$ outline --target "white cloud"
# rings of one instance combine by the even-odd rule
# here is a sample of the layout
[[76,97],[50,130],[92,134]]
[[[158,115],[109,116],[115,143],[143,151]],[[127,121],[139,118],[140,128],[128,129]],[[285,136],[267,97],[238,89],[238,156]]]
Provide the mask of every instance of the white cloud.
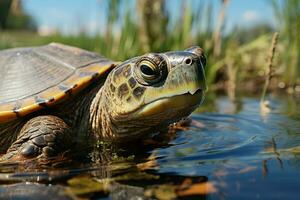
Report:
[[251,10],[248,10],[246,11],[245,11],[242,17],[243,21],[246,22],[256,22],[260,19],[260,15],[256,12],[258,11]]

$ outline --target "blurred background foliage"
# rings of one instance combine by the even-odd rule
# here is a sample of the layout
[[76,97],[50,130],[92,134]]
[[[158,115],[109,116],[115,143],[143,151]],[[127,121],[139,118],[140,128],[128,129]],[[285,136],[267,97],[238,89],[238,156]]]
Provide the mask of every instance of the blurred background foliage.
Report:
[[0,0],[0,28],[3,30],[7,29],[12,30],[25,30],[36,31],[36,25],[34,19],[28,14],[24,12],[21,1],[5,0]]
[[21,0],[0,0],[0,49],[23,46],[30,46],[46,44],[50,42],[59,42],[76,46],[92,51],[98,52],[110,58],[117,60],[122,60],[148,52],[157,52],[184,49],[192,45],[199,45],[205,49],[208,60],[206,69],[209,86],[211,90],[227,91],[229,95],[234,96],[236,91],[243,91],[260,92],[266,75],[268,51],[271,45],[271,40],[273,32],[279,32],[279,39],[274,62],[275,70],[272,74],[270,89],[284,89],[291,93],[299,89],[300,79],[300,71],[299,67],[300,61],[300,1],[296,0],[267,0],[272,9],[277,23],[276,28],[262,22],[250,27],[236,27],[228,33],[224,33],[226,10],[230,0],[221,0],[222,6],[219,8],[217,22],[213,24],[213,4],[209,1],[203,1],[196,9],[191,1],[181,1],[181,9],[177,18],[172,22],[170,13],[166,8],[166,0],[141,0],[135,1],[134,13],[131,6],[126,6],[129,0],[103,0],[98,2],[107,9],[107,17],[105,31],[91,36],[82,28],[78,35],[66,35],[56,32],[45,36],[38,34],[34,18],[24,11]]

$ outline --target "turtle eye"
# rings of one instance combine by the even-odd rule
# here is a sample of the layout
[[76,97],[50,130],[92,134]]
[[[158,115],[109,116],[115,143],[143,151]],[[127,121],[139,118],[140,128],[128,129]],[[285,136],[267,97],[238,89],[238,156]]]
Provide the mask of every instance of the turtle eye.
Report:
[[150,66],[146,64],[142,64],[140,67],[140,69],[144,76],[155,76],[156,73],[155,73],[154,69],[150,67]]
[[140,73],[143,79],[148,82],[155,82],[160,78],[160,74],[156,66],[156,65],[151,62],[147,60],[146,60],[139,62],[139,67]]

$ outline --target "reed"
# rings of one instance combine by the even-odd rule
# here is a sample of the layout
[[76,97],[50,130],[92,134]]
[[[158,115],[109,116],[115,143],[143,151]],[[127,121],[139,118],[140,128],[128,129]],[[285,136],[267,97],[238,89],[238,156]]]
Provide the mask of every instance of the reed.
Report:
[[217,22],[215,31],[213,36],[214,44],[214,49],[213,54],[215,57],[219,57],[221,52],[222,39],[222,35],[221,35],[224,24],[225,14],[226,16],[226,10],[229,3],[229,0],[222,0],[222,5],[221,9],[219,13],[218,20]]
[[[207,64],[206,71],[208,84],[210,89],[221,87],[228,92],[229,96],[234,100],[238,89],[242,84],[236,83],[255,82],[259,80],[262,84],[264,77],[259,75],[266,63],[264,55],[269,46],[270,29],[261,32],[250,40],[241,40],[237,38],[246,38],[245,34],[253,32],[255,28],[240,33],[235,29],[227,35],[222,34],[222,29],[225,25],[226,10],[229,0],[224,0],[217,19],[216,27],[213,22],[214,14],[214,8],[211,0],[202,0],[180,1],[181,5],[179,9],[170,11],[168,4],[172,1],[160,0],[138,0],[134,1],[136,8],[127,5],[133,2],[129,0],[100,0],[99,7],[104,7],[107,11],[105,31],[92,36],[84,32],[75,36],[67,36],[60,34],[43,37],[31,32],[21,31],[0,31],[0,49],[23,46],[43,45],[53,41],[76,46],[100,53],[112,59],[121,61],[148,52],[158,52],[184,49],[192,45],[199,45],[205,49],[207,57]],[[293,0],[285,1],[281,4],[274,0],[272,4],[281,28],[280,33],[282,38],[278,46],[280,59],[273,61],[283,70],[278,72],[280,79],[290,85],[296,84],[300,76],[300,71],[297,67],[300,63],[300,36],[300,19],[300,15],[296,8],[300,1]],[[174,17],[171,12],[180,13]]]
[[274,73],[273,65],[273,61],[275,53],[279,34],[276,32],[273,34],[271,46],[269,50],[268,60],[267,65],[265,78],[265,82],[262,93],[260,101],[260,107],[261,113],[266,114],[268,111],[269,113],[268,101],[265,100],[265,97],[272,77]]
[[282,73],[283,81],[288,84],[288,86],[292,87],[300,83],[300,71],[299,67],[300,63],[300,36],[299,38],[300,32],[300,1],[296,0],[281,1],[277,0],[272,0],[271,3],[277,24],[277,29],[279,30],[281,37],[283,48],[284,49],[280,55],[280,67],[282,67],[284,72]]

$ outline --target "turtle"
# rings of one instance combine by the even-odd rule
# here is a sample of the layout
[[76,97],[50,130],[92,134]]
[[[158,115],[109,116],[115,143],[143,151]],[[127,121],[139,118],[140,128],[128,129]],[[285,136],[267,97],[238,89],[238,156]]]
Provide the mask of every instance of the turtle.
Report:
[[116,62],[99,54],[75,47],[58,43],[51,43],[41,46],[12,48],[0,51],[0,145],[1,161],[20,160],[26,160],[34,158],[47,158],[58,155],[69,149],[74,149],[81,145],[98,141],[105,141],[130,144],[137,140],[149,137],[163,128],[191,114],[203,101],[206,89],[205,72],[206,60],[203,49],[198,46],[194,46],[182,51],[172,51],[161,53],[148,53],[131,58],[123,62]]

